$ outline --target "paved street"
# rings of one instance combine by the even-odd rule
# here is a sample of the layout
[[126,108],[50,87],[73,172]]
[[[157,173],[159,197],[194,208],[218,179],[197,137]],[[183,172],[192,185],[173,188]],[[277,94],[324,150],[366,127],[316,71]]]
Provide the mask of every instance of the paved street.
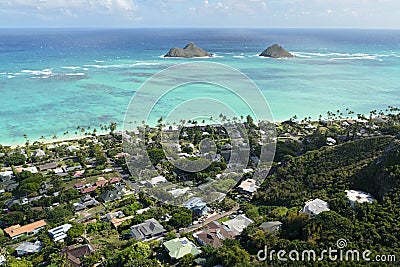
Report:
[[208,218],[202,223],[195,224],[191,226],[184,229],[183,232],[186,233],[193,232],[203,227],[209,223],[231,215],[239,210],[239,206],[236,206],[232,209],[222,214],[217,214],[213,216]]

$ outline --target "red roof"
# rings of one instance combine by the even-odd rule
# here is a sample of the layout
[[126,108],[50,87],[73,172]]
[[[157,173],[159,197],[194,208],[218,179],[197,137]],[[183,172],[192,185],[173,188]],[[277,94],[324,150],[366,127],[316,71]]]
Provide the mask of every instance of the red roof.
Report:
[[81,193],[84,194],[92,192],[96,190],[98,186],[94,186],[90,187],[81,189]]
[[84,183],[78,182],[80,183],[76,183],[75,186],[76,188],[83,187],[86,185]]
[[14,225],[4,229],[4,232],[8,234],[10,237],[14,237],[19,235],[29,233],[34,231],[47,225],[45,220],[41,220],[22,226],[18,225]]
[[78,177],[83,175],[83,172],[81,171],[77,171],[73,173],[73,177]]
[[94,184],[97,186],[103,187],[104,186],[108,183],[108,180],[100,180],[102,181],[98,181]]

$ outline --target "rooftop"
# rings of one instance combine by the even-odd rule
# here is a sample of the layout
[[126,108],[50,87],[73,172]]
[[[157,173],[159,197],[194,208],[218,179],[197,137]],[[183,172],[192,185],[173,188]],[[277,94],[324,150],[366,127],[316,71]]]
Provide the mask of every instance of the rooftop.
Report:
[[231,220],[222,223],[225,225],[232,231],[237,235],[238,235],[248,226],[253,223],[255,222],[244,215],[238,215],[238,216]]
[[156,220],[153,218],[145,221],[143,223],[132,226],[131,227],[131,233],[134,238],[141,240],[147,239],[152,237],[163,233],[166,231],[162,225]]
[[191,254],[195,256],[201,253],[201,251],[190,241],[185,237],[181,238],[176,238],[172,240],[163,243],[164,246],[167,250],[171,258],[178,259],[182,258],[183,256],[187,254]]
[[4,229],[4,232],[8,234],[10,237],[14,237],[22,234],[29,233],[38,229],[39,228],[43,227],[47,224],[44,219],[33,223],[22,226],[18,225],[14,225]]
[[253,193],[256,192],[259,187],[259,186],[256,185],[256,181],[253,179],[247,179],[241,183],[238,187],[240,189],[244,191],[249,193]]
[[329,208],[329,204],[326,202],[322,200],[317,198],[318,199],[311,200],[305,203],[305,205],[303,209],[302,208],[302,212],[308,213],[312,215],[317,215],[321,213],[322,212],[331,210]]
[[348,198],[351,202],[363,203],[368,202],[368,203],[372,203],[374,199],[370,194],[362,191],[354,190],[345,190],[346,193]]

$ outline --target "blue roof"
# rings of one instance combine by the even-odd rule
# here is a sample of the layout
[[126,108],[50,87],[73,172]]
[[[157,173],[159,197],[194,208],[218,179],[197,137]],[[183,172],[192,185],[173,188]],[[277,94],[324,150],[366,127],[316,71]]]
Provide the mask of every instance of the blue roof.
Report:
[[203,209],[207,204],[203,202],[201,198],[197,197],[193,197],[195,198],[192,198],[183,204],[183,206],[188,208],[191,209]]

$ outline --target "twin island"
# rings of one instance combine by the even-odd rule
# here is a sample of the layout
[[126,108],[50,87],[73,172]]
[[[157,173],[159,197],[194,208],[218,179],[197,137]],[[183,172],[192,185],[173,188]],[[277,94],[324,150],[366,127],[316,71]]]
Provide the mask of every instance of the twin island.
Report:
[[[183,49],[174,47],[169,50],[169,52],[163,57],[171,57],[188,58],[209,57],[213,57],[213,54],[209,53],[203,49],[198,47],[194,43],[190,42],[192,43],[187,44]],[[263,57],[278,58],[290,58],[295,56],[290,53],[281,46],[277,44],[274,44],[263,51],[259,56]]]

